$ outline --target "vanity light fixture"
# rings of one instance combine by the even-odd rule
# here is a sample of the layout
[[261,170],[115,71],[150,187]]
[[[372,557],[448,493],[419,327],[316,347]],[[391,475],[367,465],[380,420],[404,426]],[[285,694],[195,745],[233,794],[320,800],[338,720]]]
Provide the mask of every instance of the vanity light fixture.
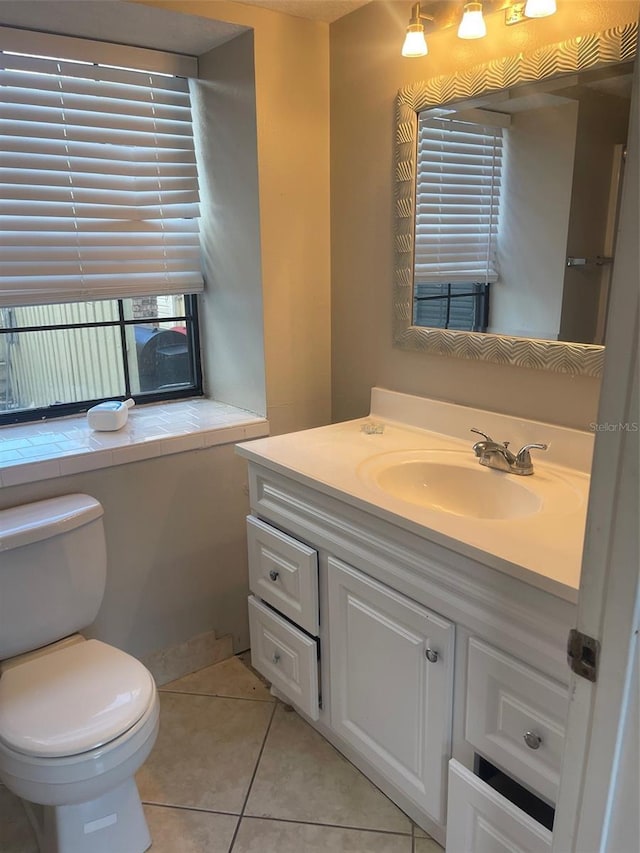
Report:
[[529,18],[540,18],[552,15],[557,11],[557,7],[556,0],[526,0],[526,2],[516,2],[506,8],[505,15],[505,24],[508,26],[526,21]]
[[406,30],[406,34],[402,50],[402,56],[412,58],[424,56],[428,54],[428,49],[425,37],[423,21],[434,21],[433,17],[422,12],[419,1],[412,6],[411,16]]
[[524,16],[531,18],[540,18],[552,15],[557,11],[556,0],[527,0],[524,10]]
[[483,11],[482,2],[473,1],[464,3],[464,12],[457,33],[458,37],[464,39],[476,39],[485,37],[487,33],[486,24],[483,17]]
[[[554,14],[557,10],[557,0],[454,0],[425,0],[413,4],[402,50],[403,57],[415,58],[427,56],[428,50],[425,34],[425,22],[434,23],[438,29],[446,29],[458,23],[457,36],[466,40],[480,39],[487,35],[487,29],[483,11],[491,12],[504,11],[505,15],[504,21],[507,26],[523,22],[529,19],[543,18]],[[433,11],[433,15],[423,12],[424,7]],[[462,18],[458,17],[460,6],[463,10]]]

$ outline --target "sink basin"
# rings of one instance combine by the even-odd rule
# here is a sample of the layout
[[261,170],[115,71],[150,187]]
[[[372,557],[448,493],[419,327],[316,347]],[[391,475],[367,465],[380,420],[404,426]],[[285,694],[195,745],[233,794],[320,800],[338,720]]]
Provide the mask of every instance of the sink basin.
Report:
[[540,512],[553,491],[553,505],[559,505],[558,496],[569,504],[575,504],[578,498],[574,491],[562,481],[550,484],[549,476],[535,474],[524,477],[493,470],[479,465],[475,457],[456,451],[411,451],[380,454],[359,465],[358,475],[365,484],[402,501],[436,511],[469,518],[493,520],[505,520],[526,517]]

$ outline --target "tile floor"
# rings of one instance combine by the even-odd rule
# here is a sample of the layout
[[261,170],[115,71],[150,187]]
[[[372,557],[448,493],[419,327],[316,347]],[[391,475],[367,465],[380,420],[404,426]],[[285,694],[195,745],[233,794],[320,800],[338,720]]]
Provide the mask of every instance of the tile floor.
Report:
[[[161,690],[161,731],[153,753],[137,777],[153,840],[152,853],[442,853],[442,848],[423,832],[298,715],[272,699],[265,684],[249,669],[247,656],[234,657],[164,686]],[[0,852],[5,853],[38,853],[20,803],[0,785]]]

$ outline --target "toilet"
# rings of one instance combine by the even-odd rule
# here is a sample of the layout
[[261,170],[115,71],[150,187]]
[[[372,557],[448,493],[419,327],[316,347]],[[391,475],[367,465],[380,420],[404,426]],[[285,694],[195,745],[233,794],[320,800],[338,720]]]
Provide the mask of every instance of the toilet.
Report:
[[86,639],[78,632],[95,621],[104,593],[107,565],[102,505],[85,494],[72,494],[0,511],[0,781],[23,800],[42,853],[142,853],[152,844],[134,777],[153,747],[158,732],[159,704],[155,684],[149,671],[135,658],[96,639]]

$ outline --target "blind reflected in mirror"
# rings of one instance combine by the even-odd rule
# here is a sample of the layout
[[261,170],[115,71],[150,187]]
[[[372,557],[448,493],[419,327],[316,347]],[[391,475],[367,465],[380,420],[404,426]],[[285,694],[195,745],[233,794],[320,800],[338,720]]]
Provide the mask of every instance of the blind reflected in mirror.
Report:
[[550,78],[453,104],[443,104],[418,112],[416,164],[413,297],[412,320],[414,326],[497,334],[528,338],[602,344],[615,248],[615,239],[629,117],[633,63],[628,63]]

